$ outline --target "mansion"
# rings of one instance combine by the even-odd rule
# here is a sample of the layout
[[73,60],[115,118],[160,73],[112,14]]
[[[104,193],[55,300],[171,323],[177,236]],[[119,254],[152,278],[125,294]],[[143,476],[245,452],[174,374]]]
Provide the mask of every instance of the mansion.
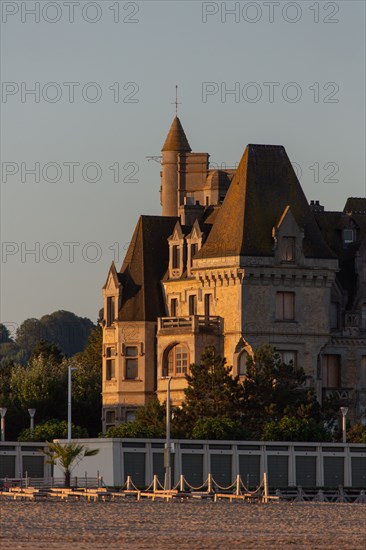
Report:
[[349,407],[348,420],[366,420],[366,198],[348,198],[343,211],[328,212],[316,201],[308,202],[283,146],[275,145],[247,145],[237,169],[209,169],[209,153],[193,153],[179,119],[175,116],[162,150],[161,195],[162,216],[140,216],[120,271],[112,262],[103,291],[104,306],[103,333],[103,430],[134,418],[135,410],[156,394],[162,401],[166,399],[167,381],[171,376],[171,399],[178,406],[184,399],[185,377],[190,365],[199,361],[205,347],[212,344],[232,368],[234,375],[245,376],[247,355],[260,345],[268,343],[278,351],[284,362],[292,362],[304,368],[308,385],[314,387],[319,401],[331,393],[337,394],[339,405]]

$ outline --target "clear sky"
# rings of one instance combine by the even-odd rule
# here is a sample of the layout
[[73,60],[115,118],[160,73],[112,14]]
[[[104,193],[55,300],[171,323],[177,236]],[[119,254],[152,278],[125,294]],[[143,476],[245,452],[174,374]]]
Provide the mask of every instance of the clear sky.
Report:
[[238,162],[248,143],[283,144],[297,171],[308,199],[318,199],[327,209],[342,210],[347,196],[365,196],[365,1],[317,2],[250,2],[150,1],[129,2],[110,0],[91,2],[62,0],[33,2],[1,1],[1,89],[1,238],[2,244],[1,287],[1,321],[12,327],[26,319],[64,309],[95,320],[102,303],[101,290],[113,258],[119,269],[139,214],[159,214],[160,165],[146,157],[159,154],[175,112],[175,85],[179,84],[179,115],[193,150],[209,152],[213,163],[231,166]]

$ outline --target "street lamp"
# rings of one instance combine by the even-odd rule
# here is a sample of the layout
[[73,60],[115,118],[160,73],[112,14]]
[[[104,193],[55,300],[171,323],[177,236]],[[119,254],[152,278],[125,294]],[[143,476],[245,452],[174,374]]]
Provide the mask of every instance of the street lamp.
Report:
[[171,490],[171,466],[170,455],[171,451],[170,434],[171,409],[170,402],[170,386],[172,377],[168,377],[167,388],[166,416],[166,440],[164,454],[165,479],[164,486],[165,490]]
[[71,441],[72,433],[72,427],[71,429],[72,421],[72,372],[78,369],[75,367],[72,367],[69,363],[68,368],[68,438],[67,438],[69,442]]
[[30,417],[30,430],[32,434],[34,430],[34,418],[36,410],[35,408],[29,408],[28,410]]
[[1,423],[1,441],[5,441],[5,417],[7,410],[7,408],[3,407],[1,409],[0,407]]
[[348,412],[348,407],[340,407],[340,408],[342,415],[342,442],[345,443],[346,443],[346,416]]

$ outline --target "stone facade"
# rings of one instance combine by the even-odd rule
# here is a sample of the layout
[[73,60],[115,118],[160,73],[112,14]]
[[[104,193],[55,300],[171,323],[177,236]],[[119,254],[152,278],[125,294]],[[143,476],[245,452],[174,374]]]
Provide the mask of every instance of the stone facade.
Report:
[[156,393],[161,401],[166,399],[167,378],[172,376],[171,391],[173,403],[179,405],[184,398],[185,376],[191,363],[198,362],[206,345],[214,345],[233,367],[233,373],[244,377],[246,358],[258,346],[268,342],[281,354],[285,362],[292,361],[305,369],[308,385],[315,388],[319,401],[332,392],[336,394],[341,405],[350,407],[349,420],[366,420],[366,199],[349,199],[343,212],[327,212],[317,203],[308,203],[282,146],[248,145],[237,170],[210,170],[208,153],[192,153],[180,121],[175,117],[162,151],[161,197],[163,216],[141,216],[120,273],[112,263],[103,292],[104,301],[103,340],[103,429],[133,418],[134,411]]

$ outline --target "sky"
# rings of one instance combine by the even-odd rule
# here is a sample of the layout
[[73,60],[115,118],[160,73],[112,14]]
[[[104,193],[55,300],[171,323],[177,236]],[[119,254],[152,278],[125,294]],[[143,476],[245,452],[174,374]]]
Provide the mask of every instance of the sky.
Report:
[[63,308],[96,321],[102,302],[101,290],[113,259],[119,269],[140,214],[160,215],[160,164],[150,157],[158,157],[175,113],[175,88],[178,84],[178,114],[194,152],[209,152],[212,166],[235,166],[248,143],[284,144],[308,199],[318,200],[329,210],[342,210],[348,196],[365,196],[365,1],[234,2],[162,1],[1,1],[1,6],[1,258],[1,288],[0,319],[13,333],[24,319],[41,316]]

